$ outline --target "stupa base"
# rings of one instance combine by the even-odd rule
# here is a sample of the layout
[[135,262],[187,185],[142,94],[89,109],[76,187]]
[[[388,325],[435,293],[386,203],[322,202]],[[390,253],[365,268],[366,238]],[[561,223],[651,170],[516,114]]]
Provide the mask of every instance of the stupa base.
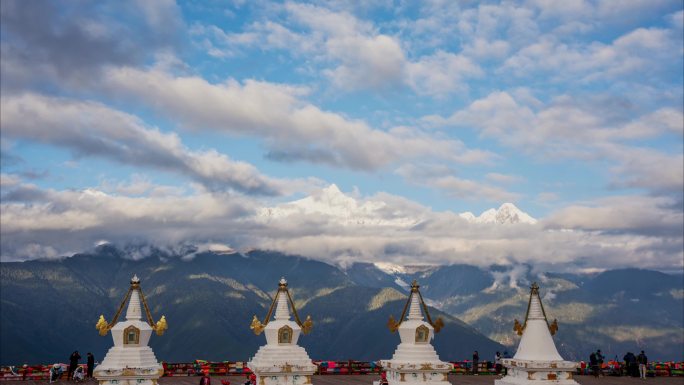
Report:
[[[387,380],[390,385],[413,385],[417,384],[426,385],[442,385],[449,384],[447,376],[453,367],[451,363],[439,362],[413,363],[407,363],[390,361],[381,361],[381,364],[386,371]],[[378,382],[374,382],[376,385]]]
[[159,366],[158,367],[136,368],[106,369],[97,370],[94,372],[94,376],[98,381],[99,385],[157,385],[157,381],[163,374],[163,367]]
[[550,375],[552,376],[545,379],[529,379],[506,376],[500,379],[494,381],[495,385],[543,385],[547,384],[560,385],[580,385],[571,378],[561,379],[563,378],[556,377],[556,379],[551,379],[554,374],[557,376],[563,373],[547,373],[546,375]]
[[[293,370],[289,372],[269,370],[259,371],[252,371],[256,375],[257,385],[307,385],[312,384],[312,376],[315,370],[299,371]],[[273,369],[278,369],[274,367]]]
[[317,368],[312,362],[302,347],[294,345],[287,346],[265,345],[260,348],[252,359],[247,364],[248,368],[257,376],[257,385],[303,385],[312,383],[311,377]]
[[[430,371],[413,371],[401,372],[387,371],[387,380],[389,385],[412,385],[416,384],[427,385],[446,385],[450,384],[447,377],[447,373],[442,373]],[[374,381],[374,385],[378,385],[380,381]]]
[[508,374],[504,377],[495,381],[495,385],[579,385],[573,378],[573,374],[577,366],[577,363],[568,361],[539,361],[512,359],[504,359],[503,363],[508,370]]

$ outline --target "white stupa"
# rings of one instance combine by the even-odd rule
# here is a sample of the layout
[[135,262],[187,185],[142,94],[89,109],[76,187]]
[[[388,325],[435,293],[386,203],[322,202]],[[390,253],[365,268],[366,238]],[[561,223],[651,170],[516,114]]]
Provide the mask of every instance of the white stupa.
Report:
[[502,363],[508,370],[507,375],[501,379],[495,380],[495,385],[579,385],[573,378],[573,373],[578,366],[576,362],[565,361],[558,352],[552,337],[558,329],[557,321],[555,320],[549,325],[539,294],[539,286],[534,282],[531,289],[525,321],[522,325],[516,320],[514,330],[522,336],[516,353],[513,358],[502,359]]
[[[111,330],[114,346],[110,348],[102,362],[94,370],[94,377],[98,380],[100,385],[153,385],[157,384],[157,380],[163,373],[163,368],[159,363],[148,343],[153,330],[159,335],[163,334],[167,327],[164,315],[157,324],[153,323],[151,315],[140,286],[140,281],[136,275],[131,280],[131,285],[111,323],[107,323],[102,314],[96,326],[102,336],[106,335]],[[116,322],[127,302],[126,321]],[[146,321],[143,321],[143,307],[145,311]]]
[[[438,319],[433,323],[419,290],[419,286],[414,279],[409,297],[398,323],[391,316],[388,325],[392,332],[398,330],[401,340],[391,360],[382,360],[381,364],[386,371],[388,383],[392,385],[398,384],[405,385],[417,384],[428,385],[443,385],[448,384],[447,375],[453,368],[452,364],[441,361],[430,342],[434,337],[434,333],[439,331],[443,325],[442,319]],[[426,323],[422,310],[424,310],[427,317]],[[406,313],[408,307],[408,316],[405,320]]]
[[[279,283],[279,287],[271,305],[268,314],[262,324],[255,315],[250,328],[258,335],[265,331],[267,343],[259,349],[255,355],[247,364],[250,369],[257,377],[257,385],[300,385],[312,383],[311,377],[316,369],[304,348],[296,345],[301,333],[308,334],[313,324],[309,316],[303,324],[300,320],[289,292],[286,279],[282,278]],[[291,305],[295,320],[290,320],[290,311],[287,304]],[[272,315],[275,307],[275,316],[271,320]]]

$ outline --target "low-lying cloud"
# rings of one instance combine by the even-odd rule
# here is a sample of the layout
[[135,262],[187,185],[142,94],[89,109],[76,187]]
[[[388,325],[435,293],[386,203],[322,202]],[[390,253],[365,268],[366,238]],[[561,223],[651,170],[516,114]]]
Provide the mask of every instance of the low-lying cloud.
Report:
[[[6,195],[22,189],[38,189],[41,194],[27,195],[23,201],[2,199],[2,257],[4,261],[58,256],[88,249],[101,240],[123,245],[134,242],[158,245],[221,243],[235,249],[260,248],[302,255],[338,264],[360,261],[387,262],[398,264],[438,264],[465,263],[483,266],[529,264],[541,269],[558,270],[597,269],[631,265],[647,268],[670,270],[682,268],[682,212],[670,206],[667,198],[619,197],[597,201],[591,205],[562,208],[535,224],[486,224],[467,221],[456,213],[435,211],[407,199],[387,194],[355,198],[331,186],[300,200],[274,205],[264,201],[200,190],[187,194],[125,196],[96,190],[72,191],[41,190],[5,175],[3,190]],[[638,199],[637,205],[628,199]]]

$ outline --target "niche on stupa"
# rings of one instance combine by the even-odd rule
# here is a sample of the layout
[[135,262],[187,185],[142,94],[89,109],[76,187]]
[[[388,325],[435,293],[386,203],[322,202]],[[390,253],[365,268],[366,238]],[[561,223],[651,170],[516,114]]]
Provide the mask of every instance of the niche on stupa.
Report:
[[124,345],[135,345],[139,344],[140,338],[140,329],[136,328],[136,327],[131,325],[123,330],[124,337],[123,340],[124,341]]
[[293,333],[293,329],[289,326],[285,325],[278,330],[278,343],[281,344],[290,344],[292,340]]
[[415,342],[418,343],[427,343],[428,341],[429,333],[429,329],[424,325],[420,325],[420,326],[416,328],[415,337]]

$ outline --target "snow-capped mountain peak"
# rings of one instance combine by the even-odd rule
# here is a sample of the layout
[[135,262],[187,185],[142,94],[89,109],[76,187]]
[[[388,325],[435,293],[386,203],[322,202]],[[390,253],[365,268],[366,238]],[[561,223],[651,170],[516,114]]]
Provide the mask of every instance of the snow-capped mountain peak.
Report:
[[301,219],[311,215],[344,225],[351,225],[356,226],[360,225],[367,226],[375,225],[408,227],[420,222],[420,218],[412,216],[410,212],[404,212],[394,209],[389,209],[387,203],[382,200],[373,198],[359,199],[343,193],[334,183],[313,193],[305,198],[261,209],[258,213],[258,218],[262,221],[269,222],[273,221]]
[[391,275],[394,274],[406,274],[406,270],[405,267],[387,262],[376,262],[374,263],[375,267],[384,272]]
[[[258,220],[268,223],[273,223],[279,221],[285,221],[291,224],[293,221],[304,220],[309,217],[319,221],[323,220],[347,226],[387,226],[410,227],[422,222],[429,217],[429,213],[419,207],[406,206],[403,201],[394,199],[390,196],[376,196],[365,198],[360,198],[344,193],[334,183],[325,187],[313,192],[308,196],[298,200],[282,203],[272,207],[265,207],[259,210],[257,216]],[[497,209],[489,209],[477,217],[471,212],[459,213],[459,217],[471,223],[488,224],[511,224],[520,223],[533,224],[537,221],[511,203],[504,203]]]
[[514,224],[518,223],[531,224],[537,223],[537,220],[519,209],[513,203],[504,203],[497,209],[492,208],[483,212],[480,216],[476,217],[470,212],[466,212],[459,214],[460,217],[471,223],[493,224]]

